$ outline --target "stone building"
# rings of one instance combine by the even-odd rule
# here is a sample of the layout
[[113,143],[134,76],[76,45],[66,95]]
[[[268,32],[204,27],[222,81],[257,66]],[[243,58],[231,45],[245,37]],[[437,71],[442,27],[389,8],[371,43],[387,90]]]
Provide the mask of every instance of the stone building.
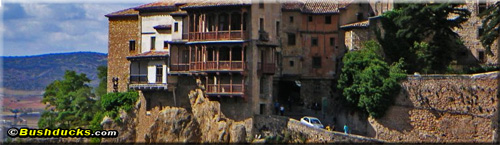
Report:
[[333,85],[334,79],[338,71],[338,63],[344,51],[343,40],[342,34],[338,28],[340,21],[340,9],[347,4],[342,1],[338,2],[326,1],[297,1],[293,2],[289,1],[282,4],[281,31],[280,29],[281,47],[278,54],[279,60],[279,73],[275,74],[276,79],[274,84],[276,101],[286,105],[289,111],[300,111],[300,109],[310,109],[316,103],[322,104],[325,99],[330,98],[333,94]]
[[[173,0],[169,1],[159,1],[108,14],[110,27],[108,76],[108,92],[115,91],[115,86],[120,93],[131,89],[139,91],[142,106],[139,115],[146,122],[150,121],[147,116],[155,116],[162,107],[167,106],[190,107],[187,96],[190,90],[196,86],[195,79],[200,78],[209,99],[219,101],[224,112],[227,116],[235,119],[242,119],[250,117],[256,114],[270,114],[272,100],[271,96],[272,90],[273,75],[275,71],[275,51],[278,44],[278,27],[280,15],[280,5],[271,3],[251,3],[251,1],[197,1],[193,3]],[[113,85],[117,77],[118,83]]]
[[466,3],[462,6],[472,12],[468,21],[462,24],[462,28],[454,31],[459,34],[459,35],[462,40],[463,44],[470,52],[462,52],[462,56],[464,61],[463,64],[474,64],[487,65],[491,66],[494,65],[498,65],[499,57],[498,57],[500,49],[500,45],[497,43],[500,41],[500,37],[492,44],[491,48],[491,52],[488,52],[482,45],[479,38],[483,32],[482,23],[482,18],[478,15],[485,10],[486,10],[488,6],[492,5],[499,0],[490,0],[482,1],[470,0],[466,0]]
[[[476,1],[478,0],[466,0],[462,8],[468,9],[471,13],[469,20],[462,24],[461,27],[453,30],[458,34],[465,49],[458,54],[457,60],[451,64],[459,68],[477,66],[479,65],[484,66],[493,66],[498,65],[498,57],[500,46],[497,39],[492,45],[489,53],[482,45],[479,38],[483,32],[482,23],[482,18],[478,15],[489,6],[493,4],[499,0]],[[340,28],[346,32],[344,33],[345,39],[345,43],[348,50],[355,50],[361,47],[362,43],[369,40],[376,40],[376,36],[374,36],[373,28],[378,26],[377,16],[381,15],[384,11],[392,10],[395,2],[392,0],[381,0],[383,1],[368,0],[369,7],[363,9],[368,10],[368,17],[347,23],[344,23]],[[357,8],[347,8],[347,11],[353,11]],[[344,13],[343,16],[352,15]],[[453,19],[453,16],[449,17]]]

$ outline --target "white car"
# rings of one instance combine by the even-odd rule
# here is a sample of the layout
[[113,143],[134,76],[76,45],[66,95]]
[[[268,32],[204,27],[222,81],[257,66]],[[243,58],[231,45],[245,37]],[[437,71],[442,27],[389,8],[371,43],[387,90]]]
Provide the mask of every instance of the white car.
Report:
[[303,117],[300,120],[301,123],[307,126],[308,126],[315,128],[324,128],[324,127],[318,118],[307,116]]

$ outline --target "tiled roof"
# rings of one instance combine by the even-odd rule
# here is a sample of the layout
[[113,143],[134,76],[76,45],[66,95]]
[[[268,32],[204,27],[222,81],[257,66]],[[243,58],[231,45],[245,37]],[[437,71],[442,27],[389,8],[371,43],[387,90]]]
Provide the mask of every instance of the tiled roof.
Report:
[[303,13],[322,14],[339,13],[339,9],[344,8],[354,1],[355,0],[340,0],[336,1],[328,0],[298,0],[294,1],[288,1],[282,4],[282,10],[289,11],[299,11]]
[[141,58],[160,58],[167,57],[169,53],[166,51],[149,51],[144,53],[143,53],[132,56],[128,56],[127,59],[132,59],[136,58],[134,59]]
[[353,23],[340,26],[341,29],[358,28],[365,28],[369,26],[370,25],[369,20],[364,21],[358,22]]
[[143,11],[175,11],[177,10],[179,5],[176,5],[179,0],[160,0],[162,1],[158,1],[150,3],[135,7],[134,9],[142,12]]
[[183,9],[187,9],[198,8],[207,7],[226,6],[238,6],[249,5],[251,4],[251,0],[197,0],[197,1],[187,4],[181,8]]
[[130,9],[126,9],[110,13],[111,14],[104,15],[107,17],[113,17],[128,16],[136,16],[138,15],[138,11],[137,11],[132,8],[128,8]]

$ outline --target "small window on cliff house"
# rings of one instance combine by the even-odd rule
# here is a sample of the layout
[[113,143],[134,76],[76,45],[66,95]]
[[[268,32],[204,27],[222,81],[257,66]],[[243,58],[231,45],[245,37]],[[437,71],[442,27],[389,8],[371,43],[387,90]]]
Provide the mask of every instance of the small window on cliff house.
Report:
[[294,61],[289,61],[290,67],[293,67],[294,65]]
[[361,13],[358,13],[356,14],[357,18],[358,22],[359,21],[363,20],[363,13],[359,12]]
[[317,37],[313,37],[311,40],[311,46],[317,46],[318,44],[318,38]]
[[325,24],[331,24],[331,16],[325,16]]
[[290,45],[291,46],[296,44],[296,37],[294,33],[288,33],[288,45]]
[[265,0],[260,0],[259,3],[259,8],[262,9],[264,8],[264,2],[263,1]]
[[155,47],[156,37],[155,36],[151,36],[151,43],[150,41],[151,45],[150,47],[152,51],[153,49],[154,51]]
[[485,11],[487,8],[487,7],[486,3],[482,2],[481,1],[478,5],[478,14],[477,12],[478,15]]
[[312,64],[314,69],[315,68],[321,68],[321,57],[313,57]]
[[311,22],[313,21],[313,17],[312,16],[308,16],[308,21]]
[[289,18],[290,23],[293,23],[294,22],[294,18],[295,17],[291,16]]
[[334,37],[330,37],[330,46],[335,46],[335,38]]
[[135,51],[135,40],[129,40],[129,50],[131,51]]
[[175,22],[174,25],[174,32],[178,32],[178,22]]

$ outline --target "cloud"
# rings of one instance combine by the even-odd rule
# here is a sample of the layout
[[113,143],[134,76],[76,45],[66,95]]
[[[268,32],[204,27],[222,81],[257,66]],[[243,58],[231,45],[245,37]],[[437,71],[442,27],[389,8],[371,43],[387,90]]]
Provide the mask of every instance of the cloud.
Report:
[[4,49],[4,56],[33,55],[51,53],[69,52],[80,51],[91,51],[107,53],[108,34],[108,23],[107,18],[103,15],[116,11],[135,6],[141,4],[120,4],[98,3],[5,3],[2,8],[4,15],[3,23]]

